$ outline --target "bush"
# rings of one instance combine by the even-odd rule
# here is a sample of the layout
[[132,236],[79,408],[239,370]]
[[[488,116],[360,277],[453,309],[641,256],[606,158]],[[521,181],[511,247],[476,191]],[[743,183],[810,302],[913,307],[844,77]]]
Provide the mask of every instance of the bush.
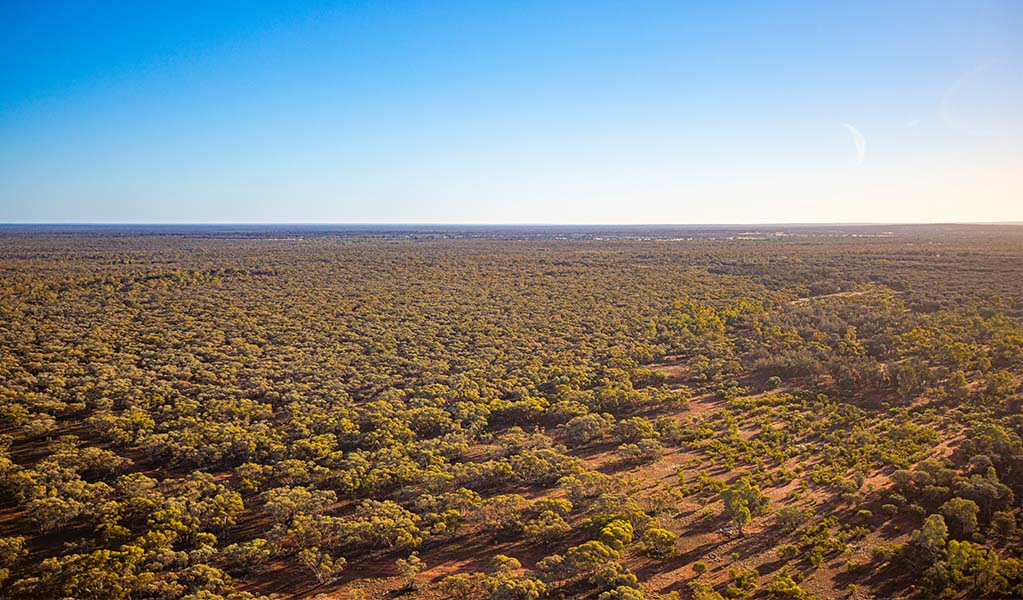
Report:
[[605,544],[616,551],[621,551],[625,546],[633,541],[634,535],[634,529],[630,522],[624,519],[616,518],[609,522],[601,528],[598,537],[599,541]]
[[578,571],[585,572],[592,571],[612,560],[619,558],[620,554],[613,548],[599,541],[592,540],[579,545],[569,548],[566,553],[565,558],[569,565]]
[[649,528],[643,533],[642,540],[645,551],[652,556],[660,557],[664,557],[673,555],[675,551],[675,545],[677,537],[673,532],[664,529],[656,528]]
[[609,590],[624,586],[633,588],[638,587],[638,578],[628,568],[615,561],[611,561],[603,565],[594,572],[589,578],[589,582],[598,589]]
[[12,537],[0,537],[0,567],[5,568],[12,566],[28,553],[25,547],[25,538],[20,536],[14,536]]
[[729,569],[729,585],[726,587],[723,595],[727,598],[745,598],[750,596],[756,591],[759,574],[755,569],[741,568]]
[[655,438],[659,436],[653,424],[645,418],[641,417],[633,417],[620,421],[615,427],[615,434],[622,443],[637,443],[641,440]]
[[610,416],[591,413],[585,415],[577,416],[569,420],[563,427],[566,439],[569,446],[578,446],[603,437],[607,432],[609,428]]
[[778,510],[774,516],[775,525],[781,531],[785,533],[791,533],[806,523],[813,515],[812,511],[808,508],[796,506],[787,506]]
[[991,531],[994,536],[1000,539],[1005,540],[1015,535],[1019,530],[1015,514],[1009,511],[1002,511],[994,514],[991,523]]
[[627,586],[619,586],[611,590],[605,591],[598,596],[598,600],[644,600],[647,598],[642,591],[636,588]]
[[646,463],[655,461],[663,455],[663,445],[658,441],[654,439],[643,439],[636,443],[628,443],[620,445],[617,450],[621,460],[626,463]]
[[785,568],[771,580],[766,589],[769,597],[779,600],[814,600],[816,597],[812,594],[803,590],[792,577]]
[[783,560],[791,560],[797,557],[799,553],[798,547],[793,544],[785,544],[777,548],[777,553],[779,557]]

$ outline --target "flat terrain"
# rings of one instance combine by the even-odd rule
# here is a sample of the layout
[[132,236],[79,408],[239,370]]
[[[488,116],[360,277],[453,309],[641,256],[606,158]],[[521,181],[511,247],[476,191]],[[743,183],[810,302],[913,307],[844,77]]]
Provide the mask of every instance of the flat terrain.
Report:
[[1023,596],[1020,523],[1023,496],[1023,225],[861,226],[729,227],[0,227],[0,597],[21,598],[578,598],[966,598]]

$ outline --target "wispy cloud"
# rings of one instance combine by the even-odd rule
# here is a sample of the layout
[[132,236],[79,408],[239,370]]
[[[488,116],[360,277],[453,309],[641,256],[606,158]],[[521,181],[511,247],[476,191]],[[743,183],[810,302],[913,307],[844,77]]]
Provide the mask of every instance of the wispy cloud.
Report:
[[850,135],[856,151],[857,159],[857,164],[862,164],[865,158],[867,150],[867,143],[863,134],[853,125],[846,123],[842,125],[846,128]]

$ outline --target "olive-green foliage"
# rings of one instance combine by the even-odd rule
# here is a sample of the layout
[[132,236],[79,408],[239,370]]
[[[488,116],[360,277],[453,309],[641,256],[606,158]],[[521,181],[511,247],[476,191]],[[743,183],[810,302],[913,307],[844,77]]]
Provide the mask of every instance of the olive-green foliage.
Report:
[[572,567],[582,572],[592,571],[607,563],[616,559],[620,556],[620,553],[612,547],[600,541],[592,540],[579,545],[569,548],[566,554],[565,558]]
[[784,533],[789,533],[794,531],[808,522],[813,517],[813,512],[809,508],[802,506],[786,506],[777,510],[774,515],[774,520],[777,528]]
[[734,521],[738,528],[741,536],[744,526],[750,522],[751,517],[763,514],[766,510],[768,501],[759,488],[746,477],[742,477],[738,481],[721,492],[721,496],[724,503],[726,515]]
[[765,588],[767,597],[778,600],[817,600],[817,596],[807,591],[803,590],[787,571],[784,569],[774,576]]
[[675,553],[675,545],[677,537],[673,532],[663,529],[652,527],[643,532],[642,540],[645,551],[652,556],[659,557],[665,557],[670,556]]
[[927,555],[933,558],[939,555],[944,549],[948,536],[948,529],[944,519],[941,515],[930,515],[919,530],[915,531],[912,537],[912,543],[915,545]]
[[726,598],[745,598],[750,596],[757,590],[758,586],[759,573],[755,569],[741,568],[734,568],[729,570],[729,582],[723,594]]
[[[848,523],[789,508],[823,495],[841,510],[863,511],[876,500],[894,525],[920,528],[906,549],[887,548],[874,567],[909,558],[922,564],[933,592],[1007,596],[1018,584],[1019,490],[1023,490],[1020,378],[1023,361],[1023,245],[1015,228],[895,228],[892,237],[858,238],[843,229],[759,240],[580,234],[564,240],[544,233],[350,236],[310,232],[51,234],[0,232],[0,491],[10,512],[0,525],[0,595],[29,598],[242,598],[272,567],[294,575],[294,593],[337,592],[339,571],[359,580],[364,563],[391,551],[408,572],[450,543],[543,545],[535,574],[520,567],[453,575],[444,584],[457,598],[538,598],[586,587],[607,597],[637,597],[639,580],[617,561],[640,550],[662,557],[674,547],[672,516],[697,509],[696,520],[715,520],[719,500],[740,527],[768,509],[760,490],[794,483],[802,495],[778,500],[776,525],[813,565],[836,559],[880,520],[861,511]],[[663,490],[629,478],[678,469],[679,485]],[[748,594],[750,573],[735,571],[728,594]],[[800,597],[780,574],[764,593]],[[892,473],[892,485],[878,490],[865,483],[879,473]],[[715,590],[696,584],[694,596],[714,598]]]
[[598,600],[645,600],[646,597],[642,591],[634,587],[624,586],[619,586],[611,590],[604,591],[598,596]]
[[939,509],[950,529],[950,534],[957,539],[969,539],[977,529],[977,515],[980,509],[974,501],[956,497],[945,502]]
[[633,541],[634,533],[634,529],[632,525],[628,520],[621,518],[614,518],[601,527],[598,536],[599,541],[620,552],[627,545]]

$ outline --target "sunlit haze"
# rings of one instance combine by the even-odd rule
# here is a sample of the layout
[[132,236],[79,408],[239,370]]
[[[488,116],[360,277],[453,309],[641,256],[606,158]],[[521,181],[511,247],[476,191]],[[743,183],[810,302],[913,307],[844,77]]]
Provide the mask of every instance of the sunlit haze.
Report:
[[0,8],[0,223],[763,223],[1023,221],[1023,2],[506,2],[246,2],[183,3],[6,2]]

